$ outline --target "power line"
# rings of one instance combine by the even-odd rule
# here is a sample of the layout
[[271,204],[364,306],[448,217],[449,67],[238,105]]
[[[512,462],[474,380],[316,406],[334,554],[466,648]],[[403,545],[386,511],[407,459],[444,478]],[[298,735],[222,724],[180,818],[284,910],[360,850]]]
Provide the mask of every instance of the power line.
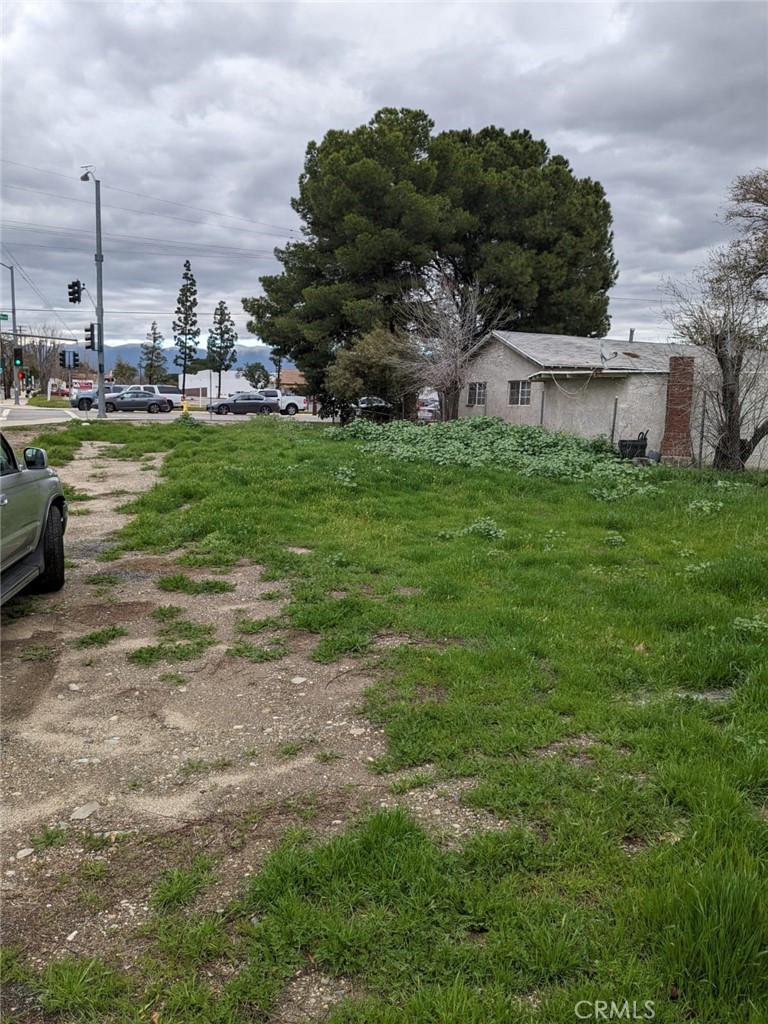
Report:
[[10,249],[4,242],[2,247],[5,252],[16,268],[22,277],[43,302],[47,304],[46,308],[39,311],[49,312],[53,314],[63,325],[65,329],[74,335],[75,331],[68,325],[64,319],[52,305],[46,297],[35,284],[26,272]]
[[[283,232],[278,233],[274,231],[262,231],[230,226],[212,224],[208,221],[201,221],[159,212],[129,208],[103,203],[101,208],[128,212],[141,216],[150,216],[219,229],[224,229],[230,232],[239,232],[251,234],[277,235],[277,237],[282,237]],[[7,184],[2,184],[2,188],[38,194],[51,198],[55,198],[80,203],[92,204],[92,200],[81,199],[77,197],[51,193],[32,188]],[[289,231],[293,229],[285,229]]]
[[[187,245],[178,242],[178,249],[169,248],[150,251],[145,251],[133,249],[123,249],[105,248],[105,252],[111,256],[116,255],[166,256],[184,254],[208,258],[267,260],[273,259],[273,255],[248,255],[243,253],[211,252],[192,249]],[[40,248],[52,251],[91,253],[93,249],[86,249],[69,246],[44,245],[40,243],[29,243],[14,240],[14,246]]]
[[[242,247],[227,246],[214,243],[189,243],[180,239],[153,238],[149,236],[142,236],[112,232],[104,232],[103,238],[124,241],[130,243],[147,242],[151,244],[166,244],[176,246],[192,245],[200,249],[212,248],[217,250],[248,254],[271,255],[273,250],[255,250]],[[5,219],[1,222],[9,228],[14,229],[18,228],[34,232],[77,236],[84,235],[88,237],[93,233],[87,230],[53,225],[39,224]]]
[[[102,185],[103,188],[121,192],[176,206],[230,219],[238,220],[244,223],[273,228],[279,231],[295,234],[297,229],[282,226],[273,225],[266,222],[255,221],[250,219],[197,207],[179,202],[135,192],[112,185]],[[80,181],[80,178],[49,170],[2,158],[0,162],[64,178],[70,181]]]

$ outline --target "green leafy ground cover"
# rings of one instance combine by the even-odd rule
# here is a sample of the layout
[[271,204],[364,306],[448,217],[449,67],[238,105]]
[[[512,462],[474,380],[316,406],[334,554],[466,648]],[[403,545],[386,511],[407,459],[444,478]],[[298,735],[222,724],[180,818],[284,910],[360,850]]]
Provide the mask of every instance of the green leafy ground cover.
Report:
[[[52,1021],[145,1021],[156,1009],[163,1024],[265,1021],[287,977],[310,961],[326,973],[357,977],[367,995],[335,1008],[328,1019],[338,1024],[572,1022],[600,1000],[636,1008],[636,1018],[678,1023],[757,1024],[768,1019],[768,820],[768,554],[765,476],[733,477],[621,465],[601,445],[480,421],[424,427],[356,425],[344,431],[270,420],[217,428],[187,425],[92,424],[88,437],[123,444],[123,458],[167,450],[161,483],[126,507],[136,516],[120,535],[124,549],[187,552],[181,562],[222,571],[244,556],[265,566],[268,578],[291,581],[292,600],[283,613],[287,625],[316,633],[321,662],[367,650],[382,633],[413,638],[385,657],[382,679],[367,697],[367,715],[387,730],[388,752],[372,770],[413,769],[414,785],[460,776],[475,780],[464,800],[511,822],[505,830],[478,834],[456,849],[443,847],[402,811],[379,811],[329,843],[294,829],[221,914],[197,914],[193,902],[217,868],[206,860],[154,880],[152,945],[143,971],[127,978],[110,962],[64,960],[36,973],[11,957],[8,976],[37,990]],[[71,456],[83,428],[41,437],[54,465]],[[210,983],[207,968],[227,964],[224,983]]]

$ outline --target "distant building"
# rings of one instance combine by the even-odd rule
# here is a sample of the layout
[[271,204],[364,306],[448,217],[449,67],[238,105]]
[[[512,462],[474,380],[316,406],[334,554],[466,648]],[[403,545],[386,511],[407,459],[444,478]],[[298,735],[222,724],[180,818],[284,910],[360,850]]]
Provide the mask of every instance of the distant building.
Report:
[[[185,392],[187,397],[191,399],[203,399],[225,397],[238,392],[252,389],[251,384],[242,375],[240,370],[223,371],[221,375],[221,384],[220,395],[218,391],[218,374],[205,370],[196,374],[187,373],[186,377]],[[281,389],[290,392],[296,391],[301,392],[306,383],[302,373],[294,369],[285,369],[280,373]],[[275,387],[276,374],[271,374],[269,383]],[[178,387],[182,386],[182,375],[178,374]]]
[[[301,371],[294,369],[282,369],[280,375],[280,386],[283,391],[293,391],[305,393],[306,385],[306,379]],[[272,384],[276,382],[276,375],[273,375],[271,379]]]

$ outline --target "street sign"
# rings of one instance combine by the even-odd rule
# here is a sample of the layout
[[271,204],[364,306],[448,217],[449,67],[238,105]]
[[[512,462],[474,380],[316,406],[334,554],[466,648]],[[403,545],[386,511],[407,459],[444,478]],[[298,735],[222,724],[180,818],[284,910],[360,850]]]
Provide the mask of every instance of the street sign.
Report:
[[8,320],[10,316],[6,313],[0,313],[0,320]]

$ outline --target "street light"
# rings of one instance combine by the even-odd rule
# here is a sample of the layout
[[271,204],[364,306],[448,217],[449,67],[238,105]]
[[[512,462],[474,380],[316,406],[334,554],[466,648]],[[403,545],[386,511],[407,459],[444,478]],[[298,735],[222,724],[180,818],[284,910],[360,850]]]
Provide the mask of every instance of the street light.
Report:
[[[14,266],[0,263],[0,266],[10,270],[11,278],[11,294],[12,316],[12,326],[14,353],[18,345],[18,339],[15,296]],[[18,374],[14,374],[13,380],[14,388],[14,405],[20,405],[19,392],[19,385]]]
[[97,381],[98,409],[97,418],[106,418],[104,378],[104,327],[102,270],[103,262],[101,220],[100,180],[95,177],[90,165],[83,165],[84,172],[81,176],[81,181],[94,180],[95,189],[96,225],[96,252],[95,256],[97,287],[96,305],[97,329],[96,347],[98,363],[98,377]]

